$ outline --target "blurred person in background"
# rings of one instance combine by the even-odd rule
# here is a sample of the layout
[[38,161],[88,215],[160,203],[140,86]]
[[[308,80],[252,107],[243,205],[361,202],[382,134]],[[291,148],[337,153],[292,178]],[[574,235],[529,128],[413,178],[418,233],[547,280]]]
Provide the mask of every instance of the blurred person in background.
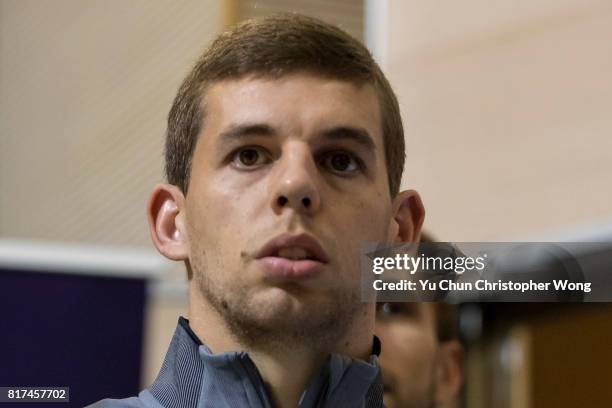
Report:
[[377,311],[376,334],[384,346],[381,353],[380,360],[383,372],[384,388],[384,401],[387,408],[429,408],[448,407],[455,399],[460,390],[463,378],[462,368],[463,348],[459,340],[456,306],[440,302],[391,302],[378,304]]
[[181,87],[169,114],[166,149],[166,175],[169,182],[155,186],[147,208],[153,245],[167,258],[186,263],[189,285],[189,320],[181,317],[157,380],[137,397],[99,402],[97,407],[382,407],[383,386],[378,361],[380,343],[374,335],[376,303],[361,301],[360,254],[364,242],[399,243],[418,242],[425,212],[419,196],[415,190],[399,191],[405,156],[404,136],[397,100],[386,78],[363,45],[339,29],[318,20],[297,15],[282,15],[247,22],[219,36],[198,62]]
[[[387,408],[431,408],[446,407],[455,400],[463,381],[463,360],[464,350],[459,340],[458,315],[457,306],[441,302],[390,302],[377,304],[376,334],[384,345],[380,358],[383,371],[384,387],[384,400]],[[436,256],[438,251],[448,251],[449,247],[445,242],[437,245],[432,235],[427,231],[423,231],[420,238],[421,250],[427,251],[429,256]]]

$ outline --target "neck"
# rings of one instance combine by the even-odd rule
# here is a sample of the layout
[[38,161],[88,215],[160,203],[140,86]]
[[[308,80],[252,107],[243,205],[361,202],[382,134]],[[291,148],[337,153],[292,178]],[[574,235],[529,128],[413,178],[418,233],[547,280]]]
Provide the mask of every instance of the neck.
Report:
[[371,353],[374,324],[374,305],[365,303],[356,312],[349,330],[341,335],[334,344],[293,344],[289,347],[285,347],[272,350],[245,345],[231,333],[222,316],[219,315],[201,295],[200,291],[190,285],[189,300],[189,313],[190,327],[212,352],[217,353],[236,351],[246,351],[254,362],[265,384],[271,400],[276,407],[295,407],[305,389],[331,353],[339,354],[358,359],[367,360]]

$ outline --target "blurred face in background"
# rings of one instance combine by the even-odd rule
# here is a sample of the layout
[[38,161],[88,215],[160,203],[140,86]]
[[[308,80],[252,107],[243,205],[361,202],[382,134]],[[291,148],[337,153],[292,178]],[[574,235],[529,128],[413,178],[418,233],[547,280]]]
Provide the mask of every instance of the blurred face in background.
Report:
[[461,369],[462,348],[458,341],[454,340],[440,342],[437,333],[436,309],[434,303],[405,303],[393,302],[378,305],[377,311],[376,334],[380,339],[382,344],[381,363],[385,388],[384,401],[387,408],[422,408],[441,407],[453,400],[460,388],[462,378]]

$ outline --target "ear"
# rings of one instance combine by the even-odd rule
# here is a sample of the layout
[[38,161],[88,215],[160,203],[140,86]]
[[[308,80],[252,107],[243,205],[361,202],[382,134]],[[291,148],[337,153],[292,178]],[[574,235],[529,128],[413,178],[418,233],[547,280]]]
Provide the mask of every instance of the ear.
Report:
[[185,198],[181,190],[176,186],[168,184],[157,184],[151,194],[147,207],[147,214],[149,225],[150,233],[153,243],[159,252],[169,259],[179,261],[188,259],[188,244],[184,216],[185,212],[184,205]]
[[440,343],[436,364],[436,389],[435,394],[436,406],[450,402],[457,396],[463,382],[463,356],[464,352],[463,348],[459,342],[455,340],[452,340]]
[[392,203],[393,218],[395,223],[392,233],[391,241],[396,242],[419,242],[421,231],[425,215],[425,210],[419,194],[414,190],[407,190],[399,193],[394,199]]

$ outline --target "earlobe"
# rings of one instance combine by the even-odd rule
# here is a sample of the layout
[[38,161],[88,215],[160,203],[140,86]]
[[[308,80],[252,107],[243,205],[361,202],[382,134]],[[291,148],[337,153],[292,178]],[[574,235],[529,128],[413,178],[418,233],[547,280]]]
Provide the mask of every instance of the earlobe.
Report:
[[394,220],[397,225],[397,234],[394,238],[396,242],[416,242],[420,239],[421,229],[424,221],[425,211],[422,201],[418,193],[414,190],[407,190],[399,193],[393,201],[393,208]]
[[154,245],[161,254],[170,259],[179,261],[188,259],[188,246],[186,233],[184,223],[184,195],[177,186],[166,184],[157,184],[151,194],[147,207],[147,214],[149,225],[150,234]]

